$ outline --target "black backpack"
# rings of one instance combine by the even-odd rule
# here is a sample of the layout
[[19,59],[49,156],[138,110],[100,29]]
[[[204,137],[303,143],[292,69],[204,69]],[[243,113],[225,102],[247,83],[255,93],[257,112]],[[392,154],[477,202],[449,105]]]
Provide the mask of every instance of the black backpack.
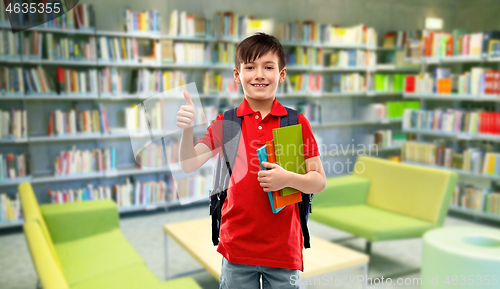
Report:
[[[237,108],[224,112],[222,125],[223,137],[222,154],[217,158],[217,162],[214,169],[213,182],[213,190],[210,190],[210,213],[212,221],[212,241],[214,245],[218,245],[219,241],[220,224],[221,220],[221,210],[227,196],[227,190],[239,143],[241,132],[241,118],[236,115]],[[308,217],[312,210],[311,201],[314,194],[306,194],[302,193],[302,201],[298,203],[301,226],[303,236],[305,249],[310,248],[310,239],[309,232],[307,227]],[[287,115],[280,118],[280,127],[284,127],[298,124],[298,111],[286,107]]]

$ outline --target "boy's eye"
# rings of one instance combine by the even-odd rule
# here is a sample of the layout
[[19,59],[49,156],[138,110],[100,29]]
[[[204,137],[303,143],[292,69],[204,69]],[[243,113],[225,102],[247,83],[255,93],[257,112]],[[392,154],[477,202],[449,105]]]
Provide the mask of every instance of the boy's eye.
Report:
[[252,69],[254,67],[246,67],[246,69]]
[[273,69],[274,69],[274,67],[268,67],[266,68]]

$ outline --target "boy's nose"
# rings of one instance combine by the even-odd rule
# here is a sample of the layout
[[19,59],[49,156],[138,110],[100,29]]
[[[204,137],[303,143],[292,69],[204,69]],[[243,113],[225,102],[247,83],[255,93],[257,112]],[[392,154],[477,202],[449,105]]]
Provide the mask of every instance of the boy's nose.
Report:
[[255,79],[263,79],[264,77],[264,75],[262,69],[257,69],[257,73],[256,74]]

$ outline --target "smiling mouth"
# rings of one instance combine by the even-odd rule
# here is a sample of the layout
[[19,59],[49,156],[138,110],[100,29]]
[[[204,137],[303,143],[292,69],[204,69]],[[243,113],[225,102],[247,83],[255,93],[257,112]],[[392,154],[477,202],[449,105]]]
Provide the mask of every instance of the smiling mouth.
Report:
[[270,84],[251,84],[252,86],[260,88],[266,87]]

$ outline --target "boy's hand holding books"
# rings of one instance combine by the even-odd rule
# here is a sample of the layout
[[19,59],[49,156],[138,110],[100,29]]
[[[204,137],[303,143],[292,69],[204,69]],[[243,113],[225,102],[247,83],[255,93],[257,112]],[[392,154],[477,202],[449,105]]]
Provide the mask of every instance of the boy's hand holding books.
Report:
[[274,191],[278,191],[286,187],[290,187],[291,176],[291,172],[285,170],[280,166],[278,164],[266,162],[262,162],[263,166],[269,170],[262,170],[258,172],[258,180],[264,192]]
[[182,105],[179,110],[177,114],[177,123],[176,123],[179,128],[185,130],[183,129],[189,128],[194,126],[196,115],[196,110],[194,105],[188,92],[184,90],[184,97],[186,101],[186,105]]

